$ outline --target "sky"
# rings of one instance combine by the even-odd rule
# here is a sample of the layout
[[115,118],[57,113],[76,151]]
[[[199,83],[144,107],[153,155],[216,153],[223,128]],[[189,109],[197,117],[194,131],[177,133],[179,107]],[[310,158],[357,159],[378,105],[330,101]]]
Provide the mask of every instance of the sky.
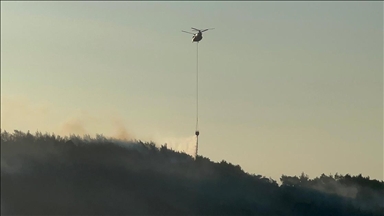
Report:
[[191,31],[191,27],[202,29],[216,28],[203,33],[203,39],[198,43],[199,154],[218,162],[222,160],[240,165],[246,172],[263,175],[277,180],[283,175],[299,175],[303,172],[313,178],[323,174],[359,174],[383,181],[383,2],[260,2],[256,1],[190,2],[139,2],[127,1],[105,2],[99,1],[59,2],[5,2],[1,1],[1,130],[40,131],[64,136],[71,134],[101,134],[118,138],[168,143],[173,149],[193,154],[195,145],[196,103],[197,44],[192,42],[191,36],[181,31]]

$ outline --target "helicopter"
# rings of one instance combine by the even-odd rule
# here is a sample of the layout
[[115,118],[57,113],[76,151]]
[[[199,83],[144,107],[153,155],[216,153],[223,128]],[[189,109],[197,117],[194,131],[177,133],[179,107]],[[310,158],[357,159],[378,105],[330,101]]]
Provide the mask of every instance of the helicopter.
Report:
[[202,40],[203,36],[202,38],[202,32],[204,32],[208,30],[214,29],[215,28],[210,28],[202,30],[197,29],[192,27],[191,29],[195,30],[193,31],[197,31],[199,32],[195,33],[184,31],[182,29],[182,32],[189,33],[189,34],[193,34],[192,39],[192,43],[195,42],[200,42],[198,41]]

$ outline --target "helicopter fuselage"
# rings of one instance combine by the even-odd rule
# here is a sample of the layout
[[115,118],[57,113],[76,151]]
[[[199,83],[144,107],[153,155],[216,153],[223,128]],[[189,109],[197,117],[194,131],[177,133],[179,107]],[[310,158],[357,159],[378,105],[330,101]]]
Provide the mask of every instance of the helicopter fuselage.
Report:
[[210,28],[202,30],[197,29],[192,27],[193,30],[198,32],[196,33],[194,33],[182,30],[182,32],[189,33],[187,34],[191,34],[193,35],[192,38],[192,43],[194,42],[198,42],[202,40],[203,36],[202,38],[202,33],[208,30],[213,29],[215,28]]
[[192,36],[192,42],[199,42],[202,38],[202,33],[200,32]]

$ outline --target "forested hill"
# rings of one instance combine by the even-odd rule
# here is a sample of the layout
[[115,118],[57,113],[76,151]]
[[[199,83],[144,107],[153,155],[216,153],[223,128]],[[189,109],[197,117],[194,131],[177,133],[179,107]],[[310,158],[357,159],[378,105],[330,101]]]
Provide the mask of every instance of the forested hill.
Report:
[[189,155],[169,149],[164,145],[158,148],[154,143],[146,143],[139,141],[125,141],[109,139],[99,135],[95,138],[74,136],[65,138],[53,135],[37,133],[33,134],[16,131],[11,133],[1,131],[1,215],[8,215],[213,215],[346,215],[384,215],[384,182],[361,176],[323,175],[310,180],[304,173],[300,176],[281,176],[282,186],[274,180],[258,175],[252,175],[243,171],[240,166],[223,161],[216,163],[199,155],[196,160]]

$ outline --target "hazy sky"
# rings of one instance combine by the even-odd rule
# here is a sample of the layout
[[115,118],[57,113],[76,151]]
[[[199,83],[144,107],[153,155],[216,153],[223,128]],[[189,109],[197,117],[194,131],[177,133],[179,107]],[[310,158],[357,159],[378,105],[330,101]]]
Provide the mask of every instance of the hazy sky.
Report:
[[1,128],[6,130],[39,131],[65,135],[69,133],[112,136],[171,143],[172,148],[193,153],[196,110],[196,43],[191,43],[191,36],[180,31],[192,28],[216,28],[203,34],[203,39],[199,44],[199,153],[215,161],[225,160],[241,166],[245,171],[278,179],[282,174],[295,175],[305,172],[312,178],[324,173],[361,174],[383,180],[383,2],[148,2],[60,2],[1,2]]

